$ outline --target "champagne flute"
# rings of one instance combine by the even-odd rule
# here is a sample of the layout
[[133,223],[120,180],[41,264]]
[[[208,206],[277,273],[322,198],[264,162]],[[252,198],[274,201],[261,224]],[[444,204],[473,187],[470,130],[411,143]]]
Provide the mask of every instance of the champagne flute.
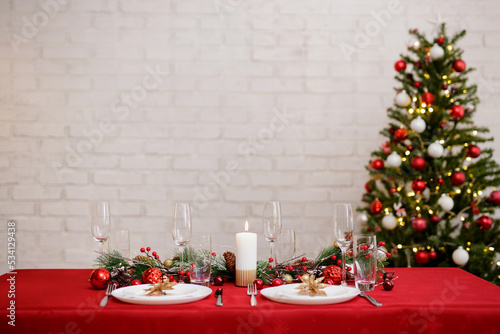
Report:
[[191,208],[189,203],[175,203],[173,209],[173,218],[172,233],[173,239],[176,245],[180,248],[181,252],[181,267],[184,263],[184,249],[188,244],[191,238],[192,231],[191,212]]
[[263,225],[264,233],[266,240],[270,243],[271,259],[273,259],[272,265],[275,266],[274,244],[280,236],[282,228],[281,211],[280,201],[272,201],[270,202],[266,202],[264,206],[263,217]]
[[91,229],[94,239],[100,243],[99,249],[102,254],[103,251],[103,247],[110,234],[111,227],[110,210],[108,202],[95,202],[92,204],[91,225]]
[[353,215],[352,208],[350,203],[336,203],[334,207],[333,228],[334,235],[337,243],[342,253],[342,286],[346,286],[346,270],[345,268],[346,252],[350,245],[351,244],[354,227],[353,224]]

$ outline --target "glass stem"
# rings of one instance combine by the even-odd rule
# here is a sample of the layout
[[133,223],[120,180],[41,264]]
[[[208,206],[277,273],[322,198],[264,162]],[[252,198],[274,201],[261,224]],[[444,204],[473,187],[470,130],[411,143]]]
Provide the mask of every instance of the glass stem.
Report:
[[273,259],[272,266],[273,267],[275,267],[276,266],[275,261],[276,263],[274,256],[274,243],[272,240],[270,243],[271,258]]
[[341,249],[342,253],[342,286],[346,286],[347,285],[346,280],[346,263],[345,265],[346,257],[346,251],[345,249]]

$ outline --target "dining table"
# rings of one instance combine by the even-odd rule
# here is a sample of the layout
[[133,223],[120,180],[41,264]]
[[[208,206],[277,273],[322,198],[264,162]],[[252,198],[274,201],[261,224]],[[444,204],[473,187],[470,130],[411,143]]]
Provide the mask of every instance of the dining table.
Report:
[[[36,333],[59,334],[100,333],[261,333],[371,333],[486,333],[491,334],[500,333],[500,287],[458,268],[427,267],[423,268],[393,268],[384,270],[394,272],[393,289],[387,292],[380,284],[367,293],[381,303],[382,307],[375,307],[367,299],[357,296],[343,302],[321,305],[299,305],[271,301],[258,290],[256,306],[251,306],[246,287],[238,287],[231,281],[227,281],[221,286],[210,286],[211,294],[200,300],[183,304],[153,305],[124,302],[112,296],[103,308],[99,305],[106,291],[94,289],[88,281],[92,269],[19,269],[0,276],[1,306],[0,333]],[[223,288],[223,307],[216,306],[215,290]],[[266,285],[263,289],[274,289]]]

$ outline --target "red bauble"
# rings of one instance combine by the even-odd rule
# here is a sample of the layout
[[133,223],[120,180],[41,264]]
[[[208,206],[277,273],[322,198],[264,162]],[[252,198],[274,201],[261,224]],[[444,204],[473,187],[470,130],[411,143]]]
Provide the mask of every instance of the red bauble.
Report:
[[414,87],[418,89],[419,88],[421,87],[421,82],[417,81],[415,81],[413,85],[414,85]]
[[437,253],[435,251],[431,251],[430,253],[429,251],[429,255],[430,259],[435,259],[437,257]]
[[395,131],[394,136],[395,140],[400,141],[402,141],[406,139],[407,137],[407,130],[404,128],[400,128]]
[[406,69],[406,63],[402,60],[400,60],[396,62],[394,66],[395,70],[398,72],[402,71]]
[[443,91],[444,89],[445,91],[448,87],[448,85],[444,84],[442,86]]
[[459,120],[464,116],[465,112],[462,106],[458,105],[453,105],[450,110],[449,112],[451,117],[456,120]]
[[438,224],[440,221],[441,220],[439,216],[437,215],[432,215],[429,217],[429,221],[434,225]]
[[131,281],[130,284],[132,286],[136,285],[140,285],[142,284],[140,280],[136,279],[135,279]]
[[458,72],[462,72],[466,69],[466,65],[464,61],[459,59],[458,59],[454,61],[452,67],[454,71]]
[[333,280],[334,283],[340,283],[341,281],[341,279],[342,271],[340,267],[336,265],[328,265],[323,271],[323,273],[322,273],[326,280],[328,278]]
[[214,279],[214,286],[222,286],[224,282],[224,279],[220,276],[216,276]]
[[90,276],[89,283],[96,289],[101,290],[106,288],[110,281],[110,272],[107,270],[103,268],[99,268],[94,270],[93,270]]
[[429,254],[427,251],[423,250],[420,250],[415,253],[414,257],[417,264],[423,265],[429,262]]
[[275,278],[272,282],[272,286],[281,286],[283,283],[281,279],[277,278]]
[[416,66],[419,68],[423,67],[422,66],[420,62],[416,62],[415,65]]
[[426,181],[419,179],[412,182],[412,188],[416,193],[420,193],[425,190],[426,186]]
[[391,194],[393,194],[397,193],[397,188],[391,188],[390,191]]
[[383,207],[382,201],[376,200],[370,204],[370,212],[373,214],[378,214],[382,211]]
[[386,280],[383,282],[383,286],[384,290],[389,291],[393,290],[394,284],[392,280]]
[[411,161],[411,165],[415,170],[420,171],[424,169],[426,165],[426,162],[424,158],[417,156],[415,156]]
[[412,220],[412,228],[413,228],[415,232],[420,232],[424,231],[427,227],[427,221],[422,217],[416,217],[416,218]]
[[460,185],[464,183],[466,177],[464,173],[460,171],[455,171],[451,176],[450,180],[453,185]]
[[322,283],[330,285],[334,285],[334,283],[335,283],[333,279],[329,278],[325,278]]
[[429,92],[424,92],[426,93],[423,93],[421,98],[422,100],[422,102],[426,103],[428,105],[432,104],[434,102],[435,98],[433,94]]
[[152,267],[144,271],[142,277],[142,282],[145,284],[155,284],[161,281],[163,276],[161,271],[158,268]]
[[437,42],[440,46],[441,45],[444,43],[444,38],[443,37],[439,37],[437,40]]
[[444,179],[443,178],[439,178],[437,182],[439,186],[443,185],[444,183]]
[[254,284],[255,284],[257,289],[262,289],[264,285],[264,283],[262,279],[256,279],[254,280]]
[[492,219],[489,217],[484,215],[480,217],[479,217],[477,221],[477,224],[480,229],[489,229],[492,225]]
[[489,195],[488,199],[489,201],[490,202],[495,205],[499,205],[500,203],[500,191],[494,191]]
[[371,164],[371,168],[374,169],[379,170],[384,168],[384,164],[383,160],[379,159],[374,159]]
[[470,145],[469,147],[468,145],[466,152],[467,152],[467,156],[472,158],[476,158],[481,154],[481,150],[478,146],[474,145]]
[[369,181],[367,182],[366,182],[365,186],[365,190],[368,192],[372,192],[372,187],[371,189],[370,181]]

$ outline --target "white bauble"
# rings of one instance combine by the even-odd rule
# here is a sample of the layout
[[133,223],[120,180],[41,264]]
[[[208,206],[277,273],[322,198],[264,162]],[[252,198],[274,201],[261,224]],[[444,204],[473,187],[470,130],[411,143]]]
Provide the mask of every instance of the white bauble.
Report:
[[368,218],[366,214],[364,213],[362,213],[358,215],[357,219],[360,224],[366,224],[368,222]]
[[411,102],[411,98],[410,97],[406,92],[404,89],[403,91],[402,91],[396,95],[395,100],[395,104],[400,107],[405,107],[409,106]]
[[428,148],[428,155],[434,158],[438,158],[442,156],[444,152],[444,149],[442,145],[437,141],[436,141],[431,144],[430,144]]
[[454,205],[454,202],[452,198],[444,194],[439,198],[438,203],[445,211],[451,211]]
[[402,163],[402,158],[395,152],[393,152],[387,157],[386,162],[390,167],[400,167]]
[[386,248],[382,246],[379,246],[377,249],[377,259],[381,261],[383,261],[387,258],[387,254],[388,252]]
[[391,213],[387,215],[382,219],[382,225],[385,229],[389,230],[393,230],[397,225],[397,220],[395,216]]
[[468,261],[469,259],[469,255],[467,251],[461,246],[459,246],[452,254],[452,259],[454,263],[460,266],[461,266],[465,265]]
[[421,133],[425,131],[426,127],[426,122],[420,117],[422,116],[419,116],[413,120],[412,121],[410,124],[410,128],[417,133]]
[[444,49],[436,43],[435,43],[429,50],[431,58],[434,60],[437,60],[443,57],[445,53]]

